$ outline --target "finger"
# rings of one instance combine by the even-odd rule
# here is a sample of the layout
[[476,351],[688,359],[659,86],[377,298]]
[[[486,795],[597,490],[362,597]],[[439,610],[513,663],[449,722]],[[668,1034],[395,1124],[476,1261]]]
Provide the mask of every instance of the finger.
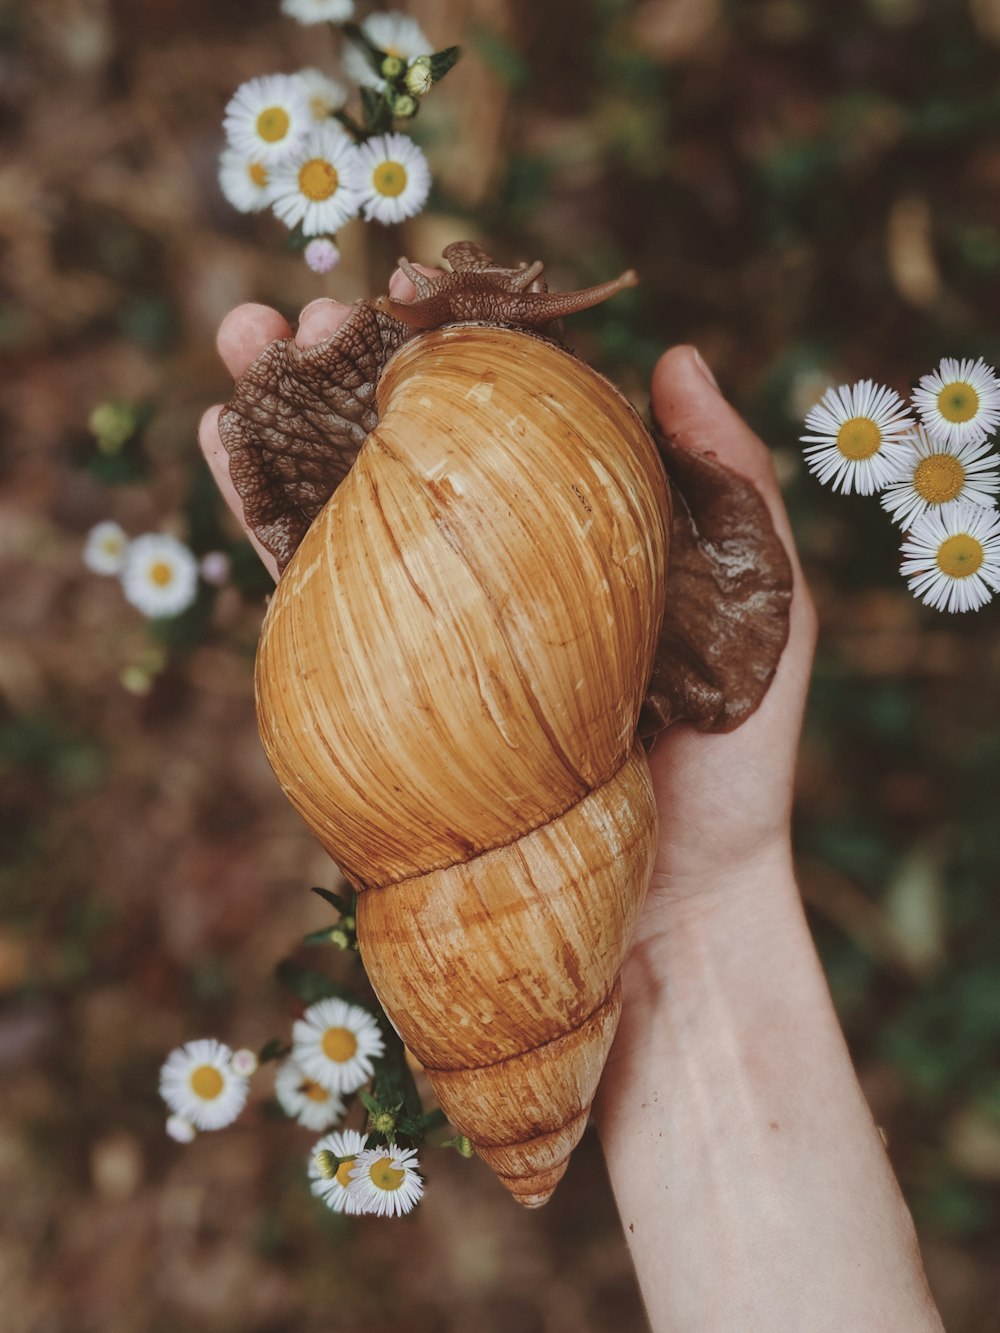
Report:
[[[413,283],[402,270],[397,268],[390,277],[388,292],[391,297],[396,300],[409,302],[413,300],[416,294],[415,288]],[[433,278],[441,275],[444,270],[416,264],[412,267],[426,277]]]
[[709,454],[753,482],[768,505],[775,527],[797,568],[797,561],[791,529],[770,454],[766,447],[722,395],[708,367],[693,346],[679,346],[670,349],[661,357],[653,373],[652,386],[653,412],[662,430],[683,448]]
[[[753,482],[767,504],[776,530],[790,559],[794,578],[789,642],[793,652],[784,654],[785,659],[794,658],[808,667],[817,633],[816,614],[800,563],[786,510],[769,450],[722,395],[708,367],[693,346],[677,346],[664,353],[654,370],[652,384],[652,410],[663,431],[683,447],[712,455]],[[786,673],[792,669],[786,659],[783,663]]]
[[318,298],[304,307],[300,315],[294,341],[301,347],[308,347],[320,343],[337,331],[351,314],[352,306],[326,298]]
[[218,424],[221,406],[217,405],[204,412],[199,428],[199,444],[214,479],[223,497],[271,575],[277,580],[277,565],[273,555],[263,547],[245,521],[243,505],[230,476],[228,455],[221,440]]
[[234,379],[242,375],[250,364],[268,344],[276,340],[290,338],[292,330],[286,320],[274,309],[258,304],[245,304],[231,311],[223,320],[217,336],[217,348],[224,363]]

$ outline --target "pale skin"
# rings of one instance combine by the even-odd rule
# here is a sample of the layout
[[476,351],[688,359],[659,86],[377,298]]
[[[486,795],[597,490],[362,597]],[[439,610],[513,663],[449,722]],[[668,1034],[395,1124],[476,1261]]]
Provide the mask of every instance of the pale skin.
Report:
[[[774,681],[759,711],[729,736],[704,736],[680,725],[663,734],[650,755],[660,814],[659,852],[644,912],[623,975],[625,1002],[622,1022],[593,1111],[652,1330],[662,1333],[921,1333],[944,1328],[926,1285],[913,1227],[879,1133],[859,1087],[804,916],[792,866],[790,823],[794,767],[817,624],[767,450],[723,398],[694,348],[676,346],[660,359],[652,383],[652,407],[664,431],[692,450],[709,452],[756,483],[793,560],[795,578],[790,637]],[[228,370],[237,377],[269,341],[294,335],[284,317],[267,307],[247,304],[230,313],[219,330],[218,347]],[[202,420],[199,441],[221,491],[242,523],[242,507],[230,480],[215,407]],[[303,346],[320,341],[343,323],[350,307],[322,299],[304,308],[294,336]],[[390,294],[408,300],[413,286],[397,271]],[[258,546],[265,565],[276,575],[275,560]]]

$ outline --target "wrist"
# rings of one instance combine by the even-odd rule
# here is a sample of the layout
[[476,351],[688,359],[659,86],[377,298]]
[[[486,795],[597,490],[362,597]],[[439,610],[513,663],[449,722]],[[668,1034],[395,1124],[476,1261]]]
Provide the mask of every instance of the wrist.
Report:
[[910,1221],[850,1062],[787,858],[767,855],[728,881],[678,895],[661,882],[653,907],[660,924],[646,926],[623,973],[624,1006],[621,1024],[594,1107],[594,1118],[654,1329],[809,1329],[822,1333],[883,1327],[941,1330],[923,1280]]
[[647,898],[623,974],[626,1008],[636,1018],[669,1002],[678,995],[695,994],[709,979],[703,970],[706,957],[712,960],[711,986],[722,984],[735,989],[747,981],[745,965],[761,949],[773,950],[782,939],[785,947],[812,953],[812,944],[803,919],[801,901],[794,873],[789,836],[780,835],[743,854],[726,867],[713,867],[712,872],[677,875],[654,867]]

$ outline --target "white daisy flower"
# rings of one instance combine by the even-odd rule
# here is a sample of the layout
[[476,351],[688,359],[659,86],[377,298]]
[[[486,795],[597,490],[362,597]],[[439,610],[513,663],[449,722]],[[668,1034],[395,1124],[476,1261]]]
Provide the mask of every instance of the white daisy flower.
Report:
[[375,219],[384,224],[397,223],[420,212],[427,200],[431,183],[431,175],[423,152],[406,136],[396,132],[372,137],[358,148],[359,180],[365,221]]
[[92,572],[104,575],[116,575],[122,572],[129,543],[126,533],[118,523],[108,520],[99,523],[92,528],[87,536],[82,555],[83,563]]
[[333,113],[341,109],[347,101],[347,91],[341,83],[316,68],[306,68],[299,71],[296,76],[302,85],[313,121],[323,122],[329,119]]
[[400,1216],[411,1211],[423,1194],[423,1181],[417,1173],[418,1165],[417,1154],[414,1149],[400,1149],[394,1145],[360,1151],[350,1172],[347,1192],[357,1212],[385,1216]]
[[188,608],[197,596],[198,565],[194,556],[185,545],[170,535],[150,533],[136,538],[129,544],[121,574],[123,588],[126,599],[146,616],[154,618],[176,616]]
[[180,1115],[173,1114],[168,1117],[165,1127],[167,1135],[177,1143],[188,1144],[192,1142],[196,1136],[197,1132],[195,1128],[190,1122]]
[[1000,383],[994,370],[982,360],[943,358],[937,370],[921,378],[919,386],[913,390],[912,401],[931,437],[944,443],[957,444],[981,441],[994,431],[1000,422]]
[[245,1105],[249,1086],[248,1081],[233,1070],[231,1062],[233,1053],[229,1047],[214,1039],[198,1039],[172,1051],[160,1071],[160,1094],[175,1115],[181,1117],[199,1130],[217,1130],[235,1121]]
[[270,203],[269,179],[267,168],[261,160],[254,160],[231,148],[226,148],[220,156],[218,177],[221,190],[228,202],[239,211],[245,213],[260,211]]
[[956,612],[975,610],[987,603],[1000,587],[1000,516],[993,510],[964,501],[958,501],[926,512],[915,520],[901,548],[902,560],[901,569],[913,594],[935,609]]
[[261,162],[268,167],[288,156],[299,144],[308,132],[312,123],[306,94],[301,82],[296,76],[276,74],[253,79],[241,85],[226,107],[224,127],[230,146],[248,160]]
[[345,222],[358,215],[360,196],[356,186],[358,150],[347,134],[338,125],[329,122],[315,127],[292,156],[273,170],[273,200],[274,213],[290,228],[300,224],[305,237],[335,233]]
[[281,12],[305,25],[328,21],[337,23],[351,18],[354,11],[354,0],[281,0]]
[[881,495],[881,504],[903,528],[908,528],[914,520],[929,509],[961,499],[986,507],[995,507],[994,495],[1000,488],[998,473],[1000,459],[985,442],[948,445],[933,441],[920,425],[915,434],[899,446],[900,479],[892,483]]
[[343,1162],[332,1175],[327,1174],[317,1159],[324,1153],[330,1153],[337,1157],[354,1158],[364,1149],[365,1136],[355,1130],[347,1129],[328,1134],[313,1147],[309,1168],[310,1187],[313,1194],[324,1201],[333,1211],[352,1214],[358,1211],[348,1191],[349,1178],[355,1164],[353,1160]]
[[291,1059],[283,1062],[276,1075],[275,1092],[278,1101],[285,1113],[300,1124],[316,1132],[322,1132],[338,1122],[345,1112],[345,1106],[339,1095],[322,1086],[308,1075]]
[[345,1095],[355,1091],[371,1078],[373,1071],[372,1060],[384,1054],[384,1043],[375,1018],[367,1010],[337,998],[327,998],[309,1007],[301,1019],[294,1023],[292,1057],[305,1073],[330,1091]]
[[848,494],[853,490],[864,495],[880,490],[898,478],[897,450],[900,440],[913,432],[915,425],[898,393],[865,379],[853,385],[830,388],[806,416],[805,425],[809,433],[800,438],[812,447],[803,450],[807,465],[825,485],[828,481],[835,490]]
[[340,251],[330,238],[322,236],[311,239],[304,249],[303,254],[306,263],[312,271],[322,274],[329,272],[340,262]]
[[[408,63],[420,56],[430,56],[434,50],[416,20],[399,11],[370,14],[360,25],[363,33],[377,49]],[[386,80],[373,70],[369,54],[359,46],[350,43],[343,53],[344,71],[352,81],[379,91],[385,90],[388,86]]]

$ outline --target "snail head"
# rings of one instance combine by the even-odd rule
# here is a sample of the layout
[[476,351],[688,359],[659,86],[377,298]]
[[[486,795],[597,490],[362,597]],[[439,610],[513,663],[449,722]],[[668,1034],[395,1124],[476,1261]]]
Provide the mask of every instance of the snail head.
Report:
[[406,302],[385,295],[376,299],[375,308],[413,329],[430,329],[453,323],[472,323],[538,330],[564,317],[596,305],[638,282],[635,270],[628,270],[615,279],[580,291],[550,293],[541,275],[544,266],[540,260],[513,268],[503,268],[474,242],[458,242],[447,247],[443,252],[453,271],[427,275],[418,271],[405,257],[399,259],[399,267],[415,286],[415,298]]

